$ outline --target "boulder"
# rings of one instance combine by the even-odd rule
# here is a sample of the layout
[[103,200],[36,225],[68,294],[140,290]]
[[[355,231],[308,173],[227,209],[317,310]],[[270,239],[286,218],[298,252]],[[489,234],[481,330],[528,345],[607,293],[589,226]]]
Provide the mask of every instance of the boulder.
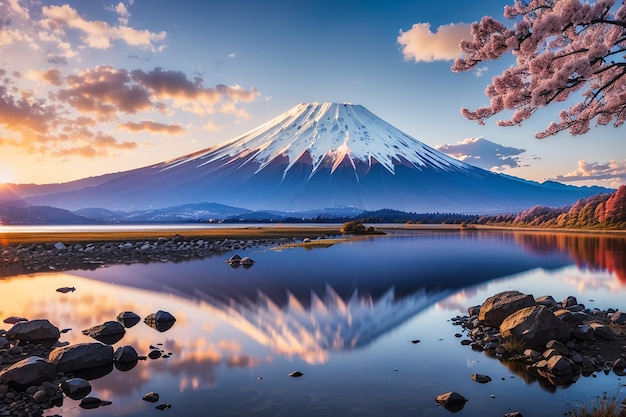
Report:
[[491,378],[490,376],[474,373],[472,376],[472,380],[473,380],[480,383],[487,383],[493,380]]
[[605,340],[612,341],[616,340],[616,336],[610,327],[603,325],[599,323],[590,323],[590,325],[594,330],[594,334],[596,338],[600,338]]
[[626,313],[624,312],[618,311],[614,313],[613,313],[611,317],[611,322],[614,324],[626,324]]
[[549,340],[556,340],[561,342],[565,342],[569,339],[570,333],[570,329],[568,325],[557,317],[547,308],[541,305],[523,308],[508,316],[502,323],[499,328],[501,336],[505,338],[512,337],[521,340],[526,348],[543,348]]
[[82,333],[95,339],[103,343],[108,344],[113,344],[117,342],[122,339],[125,333],[125,329],[123,325],[116,321],[109,321],[100,325],[94,326],[88,329],[82,331]]
[[60,332],[58,328],[50,323],[47,319],[38,319],[14,324],[12,328],[7,331],[6,338],[12,341],[17,340],[23,342],[36,343],[51,346],[60,338]]
[[111,365],[113,362],[113,347],[99,343],[84,343],[56,348],[49,354],[49,361],[57,365],[57,371],[62,372],[68,372],[98,367],[105,365]]
[[581,324],[572,329],[571,335],[574,339],[588,341],[594,340],[595,331],[593,327],[588,324]]
[[506,291],[497,294],[486,299],[481,306],[478,318],[485,325],[493,327],[499,327],[506,317],[519,310],[536,304],[532,295],[523,294],[517,291]]
[[579,370],[577,366],[572,360],[565,356],[561,355],[552,355],[547,361],[547,365],[546,370],[552,374],[556,376],[572,376],[577,374]]
[[32,386],[36,386],[45,381],[52,381],[56,374],[56,366],[42,358],[36,356],[32,356],[22,360],[1,371],[0,372],[0,385],[7,385],[22,390]]
[[555,299],[550,295],[545,295],[543,296],[537,297],[535,298],[535,302],[540,305],[543,305],[553,310],[557,308],[557,303]]
[[460,411],[468,400],[461,395],[455,392],[449,392],[444,394],[438,395],[435,399],[437,402],[449,411],[454,412]]
[[69,397],[74,400],[78,400],[84,398],[91,392],[92,388],[89,382],[82,378],[72,378],[61,382],[60,386],[63,392]]
[[571,326],[576,326],[582,324],[585,318],[585,314],[576,313],[566,309],[559,309],[553,313],[560,319],[566,323]]

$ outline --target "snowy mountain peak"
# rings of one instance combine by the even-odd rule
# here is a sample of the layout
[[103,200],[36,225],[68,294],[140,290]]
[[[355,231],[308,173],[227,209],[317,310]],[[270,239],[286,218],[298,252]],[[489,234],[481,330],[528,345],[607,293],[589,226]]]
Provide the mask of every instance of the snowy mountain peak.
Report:
[[466,169],[467,165],[427,146],[396,128],[375,115],[362,106],[348,103],[302,103],[236,139],[206,150],[171,161],[162,169],[167,169],[191,161],[199,161],[201,166],[225,158],[240,158],[258,164],[256,171],[261,171],[276,161],[286,161],[283,176],[298,162],[305,162],[311,166],[310,176],[314,175],[321,167],[329,167],[333,173],[339,166],[350,165],[355,169],[357,164],[364,164],[368,166],[379,163],[393,174],[395,165],[408,164],[418,168],[428,165],[446,170],[453,169]]

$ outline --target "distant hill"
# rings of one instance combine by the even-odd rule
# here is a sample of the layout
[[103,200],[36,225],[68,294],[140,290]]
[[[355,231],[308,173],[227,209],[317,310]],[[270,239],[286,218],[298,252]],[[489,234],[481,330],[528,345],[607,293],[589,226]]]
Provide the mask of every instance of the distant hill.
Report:
[[32,225],[55,224],[94,224],[99,222],[96,220],[75,214],[67,210],[45,206],[31,206],[19,200],[17,201],[0,201],[0,224],[23,224]]

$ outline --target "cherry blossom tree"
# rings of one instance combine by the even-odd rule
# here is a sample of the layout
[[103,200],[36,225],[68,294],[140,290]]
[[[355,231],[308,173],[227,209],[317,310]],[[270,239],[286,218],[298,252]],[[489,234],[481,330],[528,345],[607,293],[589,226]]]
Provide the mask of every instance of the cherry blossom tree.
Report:
[[621,126],[626,119],[626,2],[616,6],[614,0],[596,0],[589,3],[578,0],[515,0],[514,5],[505,7],[503,16],[515,22],[512,28],[488,16],[472,26],[473,39],[461,41],[460,47],[465,55],[454,62],[452,70],[456,72],[471,70],[484,61],[496,60],[511,52],[516,58],[516,64],[494,78],[484,92],[490,99],[490,105],[472,111],[466,108],[460,109],[464,116],[481,124],[488,118],[506,110],[514,111],[510,119],[498,121],[501,126],[519,125],[534,114],[540,108],[572,98],[576,102],[560,112],[558,122],[551,122],[544,131],[536,134],[536,138],[544,138],[567,129],[573,136],[588,133],[592,121],[599,125]]

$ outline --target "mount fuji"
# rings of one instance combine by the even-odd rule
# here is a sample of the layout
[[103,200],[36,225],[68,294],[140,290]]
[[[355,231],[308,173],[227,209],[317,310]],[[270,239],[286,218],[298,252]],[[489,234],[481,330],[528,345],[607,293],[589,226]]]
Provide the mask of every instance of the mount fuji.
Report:
[[363,106],[344,103],[302,103],[251,131],[228,142],[165,162],[128,171],[67,183],[31,188],[26,200],[29,204],[46,205],[73,210],[90,207],[129,211],[161,208],[206,201],[255,210],[299,211],[331,207],[355,207],[366,210],[391,209],[413,212],[451,212],[466,213],[507,212],[525,209],[535,205],[562,206],[601,191],[596,189],[537,183],[480,169],[452,158],[409,136],[370,112]]

